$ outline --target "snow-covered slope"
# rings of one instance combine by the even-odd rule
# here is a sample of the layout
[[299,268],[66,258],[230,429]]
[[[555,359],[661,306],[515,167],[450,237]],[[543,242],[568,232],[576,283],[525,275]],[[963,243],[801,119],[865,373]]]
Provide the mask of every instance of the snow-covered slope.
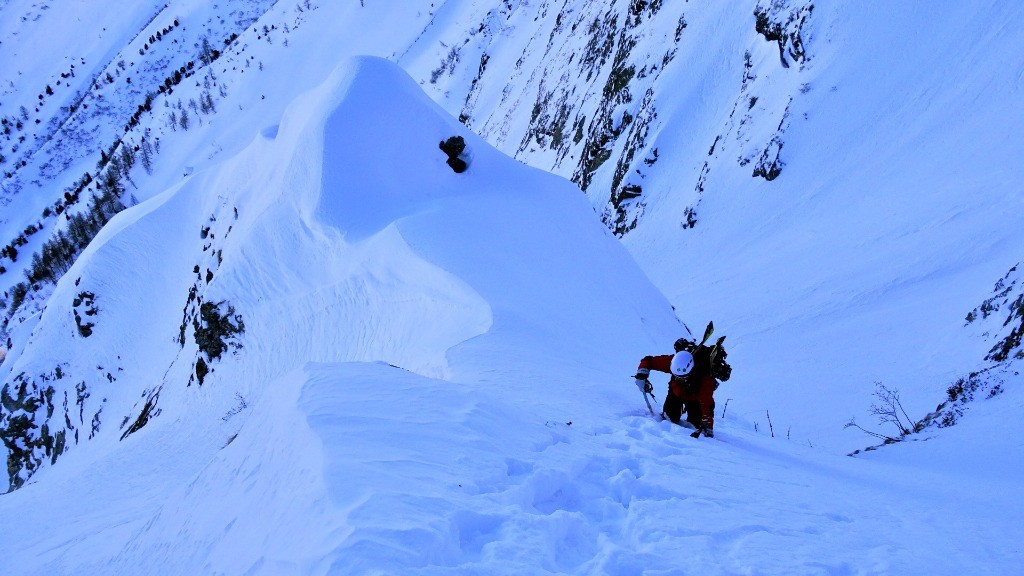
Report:
[[[43,467],[24,487],[0,498],[0,518],[14,526],[0,541],[5,574],[69,574],[686,573],[960,573],[980,567],[999,573],[1019,566],[1019,500],[1002,496],[1013,488],[1001,471],[971,476],[970,491],[947,468],[933,471],[835,456],[752,431],[750,421],[723,413],[715,440],[692,440],[681,427],[648,418],[623,372],[643,353],[660,348],[685,331],[671,309],[571,184],[500,155],[433,104],[399,68],[381,59],[361,58],[345,62],[238,155],[115,217],[58,285],[25,348],[8,361],[32,375],[56,362],[64,376],[49,380],[58,414],[64,393],[73,401],[76,382],[98,366],[112,376],[69,412],[69,434],[103,408],[95,438],[70,449],[56,466]],[[437,142],[455,134],[466,138],[471,166],[461,175],[450,170]],[[73,307],[95,308],[88,338],[77,332]]]
[[[1005,339],[994,326],[964,329],[966,316],[992,295],[992,286],[1022,259],[1020,170],[1022,117],[1017,111],[1024,58],[1024,33],[1010,24],[1024,15],[1018,2],[949,2],[925,10],[918,2],[826,3],[797,0],[703,3],[619,1],[615,2],[507,3],[486,13],[440,19],[399,62],[414,70],[432,62],[453,62],[422,82],[429,93],[508,154],[574,179],[688,323],[714,322],[728,336],[737,375],[730,392],[739,411],[770,416],[816,444],[850,451],[866,438],[841,427],[851,416],[865,417],[876,382],[900,390],[914,420],[934,409],[957,379],[991,366],[988,351]],[[1020,352],[1021,307],[998,316],[1018,332],[1009,358]],[[1008,296],[1011,302],[1024,295],[1016,286]]]
[[[695,442],[675,426],[632,414],[609,417],[583,414],[569,426],[496,401],[491,389],[432,379],[382,364],[312,364],[271,382],[264,396],[223,425],[200,431],[158,425],[86,469],[73,462],[61,475],[29,486],[0,500],[5,517],[19,517],[17,534],[1,543],[7,567],[19,574],[523,574],[761,573],[790,574],[1014,573],[1021,560],[1018,519],[1022,509],[1012,484],[838,457],[760,435],[727,420],[714,441]],[[407,407],[403,424],[395,425],[395,412]]]
[[[311,361],[383,360],[429,376],[457,378],[493,372],[495,359],[530,382],[551,368],[534,368],[542,358],[567,358],[563,371],[585,376],[592,369],[628,371],[640,351],[670,340],[681,329],[670,308],[612,236],[595,222],[586,201],[566,182],[508,160],[442,114],[400,70],[365,58],[334,73],[327,86],[299,99],[278,125],[266,127],[246,152],[113,219],[56,288],[23,350],[16,347],[4,365],[19,383],[13,417],[38,426],[25,432],[10,471],[23,481],[36,466],[101,428],[116,437],[164,408],[165,396],[222,376],[218,360],[245,342],[242,361],[227,364],[225,380],[239,384],[244,397],[264,389],[267,380]],[[455,134],[466,137],[472,170],[458,175],[447,166],[437,143]],[[532,338],[532,347],[513,351],[501,338],[472,338],[486,332]],[[598,351],[600,365],[574,365],[567,352]],[[576,388],[552,392],[549,410],[562,413],[556,398],[577,396]],[[611,354],[606,349],[619,339],[630,343]],[[629,278],[609,285],[606,279],[617,274]],[[450,365],[455,354],[464,360],[457,366]]]
[[[114,3],[11,0],[0,2],[0,352],[0,428],[15,494],[0,498],[2,517],[28,526],[0,550],[28,572],[136,571],[179,533],[209,554],[167,559],[166,572],[305,572],[386,570],[606,572],[679,571],[678,548],[699,549],[698,567],[714,572],[916,572],[1011,571],[1019,559],[1015,479],[1020,476],[1021,341],[1024,325],[1019,96],[1024,65],[1023,7],[1011,2],[830,3],[790,0],[702,3],[632,0],[282,2],[241,0]],[[628,378],[640,355],[663,352],[687,328],[713,319],[726,340],[735,376],[718,391],[722,442],[696,448],[635,415],[641,403]],[[859,455],[860,464],[832,459],[876,440],[842,425],[850,420],[884,436],[901,432],[870,414],[876,385],[899,391],[905,418],[929,426],[911,442]],[[437,141],[458,134],[469,141],[472,167],[458,176],[447,169]],[[565,176],[585,190],[510,162],[482,140],[524,163]],[[294,511],[278,494],[307,479]],[[954,535],[933,507],[951,508],[960,525]],[[415,80],[376,60],[346,61],[359,53],[386,57]],[[773,564],[750,553],[799,549]],[[419,426],[400,439],[393,424],[418,417]],[[696,522],[665,528],[664,511]],[[465,499],[451,481],[477,490]],[[364,475],[382,470],[390,485]]]
[[[246,147],[256,126],[272,123],[298,94],[317,85],[345,55],[374,54],[400,63],[441,106],[509,155],[574,180],[645,271],[691,326],[713,319],[728,339],[737,377],[730,392],[735,408],[753,418],[770,414],[798,438],[841,453],[862,446],[868,438],[841,427],[853,415],[865,421],[876,382],[900,390],[914,420],[932,411],[959,379],[990,374],[994,347],[1007,348],[1003,363],[1020,353],[1021,288],[996,285],[1020,262],[1020,198],[1016,189],[1020,115],[1015,112],[1024,39],[1008,22],[1019,20],[1021,7],[1005,2],[956,3],[924,14],[915,2],[877,6],[784,0],[702,4],[639,0],[538,2],[290,3],[178,0],[102,12],[78,5],[12,0],[3,5],[4,91],[0,104],[5,133],[0,242],[18,253],[0,256],[7,345],[18,350],[53,288],[48,279],[27,284],[22,275],[72,215],[108,214],[89,199],[112,173],[120,182],[124,204],[145,200]],[[81,33],[65,45],[45,40],[66,29]],[[57,256],[53,275],[59,277],[73,258]],[[996,302],[1005,302],[996,317],[981,313]],[[971,312],[986,321],[963,328]],[[980,383],[982,397],[1001,380]]]

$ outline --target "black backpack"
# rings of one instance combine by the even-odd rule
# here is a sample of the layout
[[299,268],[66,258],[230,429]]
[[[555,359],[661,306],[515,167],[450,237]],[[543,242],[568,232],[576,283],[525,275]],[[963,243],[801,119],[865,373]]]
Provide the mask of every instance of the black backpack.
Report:
[[695,371],[699,374],[709,374],[719,381],[727,381],[731,376],[732,368],[726,360],[727,353],[723,345],[724,337],[718,340],[715,344],[710,346],[702,345],[697,346],[693,352],[695,365]]
[[727,352],[719,343],[713,353],[714,356],[711,370],[712,376],[719,381],[727,381],[731,377],[732,367],[726,362]]
[[709,322],[701,342],[695,346],[691,344],[690,350],[694,357],[695,368],[694,372],[698,374],[709,374],[718,382],[727,381],[731,376],[732,368],[726,361],[727,353],[723,345],[726,336],[719,337],[713,346],[704,345],[714,331],[713,322]]

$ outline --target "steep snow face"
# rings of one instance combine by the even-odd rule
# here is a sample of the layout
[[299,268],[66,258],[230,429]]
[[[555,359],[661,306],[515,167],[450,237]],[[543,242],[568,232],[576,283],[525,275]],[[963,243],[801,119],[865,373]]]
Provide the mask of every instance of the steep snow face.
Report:
[[[590,207],[572,184],[509,160],[449,118],[398,68],[380,59],[361,58],[339,67],[323,85],[295,102],[278,125],[266,127],[244,153],[113,219],[58,285],[26,342],[3,364],[13,383],[5,389],[5,429],[12,486],[21,485],[39,468],[88,438],[125,439],[157,420],[172,420],[190,411],[201,391],[213,388],[214,403],[227,412],[235,399],[259,396],[271,380],[308,362],[382,361],[434,378],[478,381],[509,373],[520,374],[518,395],[509,394],[509,402],[527,403],[538,379],[571,374],[591,380],[597,410],[615,385],[608,375],[628,370],[643,349],[668,342],[682,329],[664,298],[651,286],[621,246],[595,221]],[[439,142],[453,135],[465,138],[470,170],[459,175],[447,166]],[[574,387],[550,391],[546,410],[560,415],[579,392]],[[621,407],[621,388],[607,404]],[[621,341],[616,354],[602,353]]]
[[[400,69],[382,59],[362,58],[346,62],[233,159],[115,217],[59,284],[32,332],[3,367],[22,377],[24,397],[17,399],[12,483],[31,481],[0,504],[5,519],[26,512],[25,539],[4,538],[3,557],[17,572],[99,570],[236,571],[245,564],[257,572],[306,571],[335,558],[339,566],[405,566],[409,559],[387,560],[390,542],[377,554],[372,524],[397,514],[409,522],[427,521],[421,482],[439,463],[458,464],[450,477],[424,481],[443,491],[487,455],[490,470],[506,461],[501,451],[547,442],[548,422],[615,418],[634,396],[622,388],[622,367],[683,331],[669,306],[597,219],[574,185],[502,156],[438,109]],[[466,140],[469,170],[458,175],[449,168],[438,142],[455,134]],[[200,555],[166,549],[167,534],[191,533],[175,539],[183,546],[222,542]],[[52,530],[57,517],[81,519],[70,532]],[[258,544],[283,528],[291,535],[270,547]],[[339,523],[349,507],[359,535]],[[86,502],[106,501],[108,514],[94,514]],[[51,537],[71,544],[47,553]],[[476,515],[460,518],[472,530]],[[224,538],[236,523],[246,529]]]
[[[698,200],[690,194],[707,177],[706,151],[727,139],[737,143],[736,155],[749,172],[772,179],[779,175],[781,136],[790,122],[789,107],[806,80],[813,3],[805,1],[749,2],[703,5],[660,1],[615,0],[532,4],[508,2],[489,9],[439,10],[424,32],[398,60],[403,66],[419,72],[422,83],[449,111],[511,155],[572,178],[587,193],[611,229],[621,235],[635,228],[649,206],[655,207],[667,196],[685,196],[691,206]],[[689,228],[695,224],[695,214],[672,214]]]
[[[811,22],[813,59],[800,74],[800,88],[789,106],[781,156],[786,165],[775,181],[754,178],[734,161],[742,149],[725,138],[713,152],[700,206],[706,227],[683,231],[677,224],[683,197],[668,200],[626,244],[686,317],[698,309],[736,332],[734,361],[752,370],[742,405],[752,400],[801,433],[813,426],[846,447],[856,438],[842,438],[835,421],[844,407],[849,417],[862,415],[875,382],[903,391],[907,410],[916,418],[934,409],[957,379],[991,364],[985,358],[993,343],[964,328],[966,315],[990,294],[991,285],[1020,260],[1024,219],[1021,191],[1012,172],[1023,152],[1021,116],[1011,111],[1024,65],[1024,34],[1004,24],[1021,17],[1021,6],[996,3],[952,6],[922,27],[922,14],[911,4],[888,7],[884,17],[862,5],[816,6]],[[672,245],[681,269],[701,271],[684,277],[654,265]],[[777,96],[778,86],[764,85],[759,78],[748,93],[763,98]],[[834,415],[825,418],[795,399],[806,399]]]
[[1021,30],[1005,24],[1021,18],[1021,6],[998,2],[962,3],[927,15],[913,2],[878,7],[790,0],[721,3],[623,2],[507,3],[482,15],[439,18],[400,62],[414,70],[436,66],[421,82],[435,98],[507,153],[575,180],[687,322],[715,321],[728,340],[737,378],[726,387],[738,410],[765,421],[766,412],[800,438],[848,451],[866,439],[841,427],[852,416],[865,417],[876,382],[901,391],[915,420],[932,410],[958,378],[990,367],[992,340],[964,327],[965,317],[991,295],[989,288],[1021,259],[1019,173],[1021,114],[1016,114],[1024,40]]
[[[59,360],[63,377],[31,381],[46,387],[31,423],[68,439],[95,412],[92,441],[66,445],[55,466],[45,466],[43,449],[30,450],[16,480],[37,471],[21,489],[0,498],[0,516],[19,526],[0,541],[0,556],[11,573],[292,574],[413,573],[635,573],[690,568],[704,572],[806,573],[815,571],[960,573],[974,566],[1002,573],[1019,565],[1019,502],[1002,497],[1019,468],[1019,458],[988,474],[973,474],[966,494],[956,474],[833,456],[751,431],[751,422],[723,409],[715,439],[693,440],[684,429],[648,418],[622,371],[644,353],[663,348],[683,330],[668,305],[596,217],[585,198],[568,182],[505,158],[440,111],[400,69],[382,59],[350,59],[261,132],[241,154],[114,218],[57,288],[25,347],[15,351],[15,370],[31,376]],[[455,134],[467,141],[469,170],[453,173],[437,144]],[[935,462],[932,446],[921,446],[913,456]],[[971,531],[947,529],[950,514]],[[109,382],[90,373],[99,365],[114,378]],[[75,321],[93,324],[85,337]]]
[[[4,176],[0,186],[0,269],[1,307],[5,309],[0,325],[4,341],[42,309],[55,278],[59,278],[114,212],[152,197],[180,182],[183,177],[235,155],[252,138],[252,126],[277,117],[297,95],[317,85],[346,55],[392,53],[392,44],[410,41],[420,18],[399,7],[382,8],[373,15],[355,3],[334,3],[328,16],[310,1],[278,6],[270,0],[227,0],[215,3],[181,0],[157,4],[135,3],[130,7],[66,3],[57,11],[46,3],[13,0],[0,7],[4,23],[18,28],[0,40],[13,65],[0,67],[3,96],[0,100],[0,161]],[[64,30],[75,39],[67,44],[46,40]],[[279,73],[287,74],[288,82],[269,80]],[[92,222],[85,227],[73,220],[84,217]],[[389,34],[373,32],[384,26]]]
[[[101,14],[87,5],[45,9],[25,0],[3,3],[4,54],[18,65],[7,69],[0,115],[16,124],[24,103],[28,119],[4,141],[5,156],[0,245],[32,229],[16,260],[0,255],[5,304],[47,236],[68,226],[56,209],[82,214],[98,184],[80,181],[83,175],[124,174],[122,153],[139,148],[123,182],[125,203],[148,199],[248,146],[254,126],[272,127],[296,94],[317,85],[345,54],[376,54],[398,62],[448,111],[510,156],[573,179],[646,272],[692,326],[714,319],[727,341],[737,376],[722,392],[736,410],[765,426],[768,414],[797,437],[839,451],[861,447],[867,438],[841,428],[852,415],[864,420],[875,381],[900,389],[915,419],[944,399],[951,383],[987,368],[993,346],[1019,342],[1020,306],[989,289],[1020,260],[1016,160],[1021,154],[1016,104],[1024,42],[1018,30],[1003,24],[1020,19],[1020,8],[1008,2],[977,2],[922,14],[918,5],[819,5],[803,0],[702,3],[651,1],[336,3],[200,2],[137,3],[100,21],[101,34],[31,49],[53,29],[88,28]],[[0,370],[17,387],[11,369],[53,287],[43,281],[8,326],[14,355]],[[1005,298],[1010,324],[962,326],[971,310]],[[87,329],[99,307],[86,289],[70,294],[72,330]],[[382,209],[381,216],[344,220],[350,239],[370,233],[401,213]],[[66,79],[75,49],[87,62]],[[89,410],[77,409],[81,427],[89,428]],[[74,393],[69,405],[93,402]],[[148,148],[153,172],[141,164]],[[82,106],[62,111],[80,95]],[[1008,361],[1021,350],[1010,345]]]
[[[3,267],[18,272],[45,238],[36,231],[50,233],[63,224],[56,216],[82,210],[111,160],[131,183],[133,191],[125,195],[146,198],[167,188],[151,189],[147,184],[161,149],[161,131],[153,117],[174,112],[176,130],[186,131],[206,124],[227,93],[227,86],[216,82],[217,71],[210,65],[234,47],[231,43],[275,3],[271,0],[225,0],[212,9],[210,3],[196,0],[94,4],[37,2],[13,0],[0,6],[0,30],[2,83],[0,95],[0,169],[4,178],[0,194],[0,234],[4,245],[25,250],[21,263],[5,254]],[[29,244],[11,244],[21,236]],[[129,172],[137,164],[134,180]]]
[[[1020,501],[1006,498],[1021,470],[1006,426],[997,447],[956,441],[955,430],[939,431],[939,441],[913,444],[914,458],[932,463],[949,457],[938,471],[828,455],[780,438],[771,438],[724,401],[714,440],[689,438],[684,429],[648,418],[627,377],[641,355],[666,349],[686,329],[572,184],[502,156],[435,106],[399,68],[377,58],[348,60],[284,113],[250,125],[256,137],[231,161],[216,162],[112,220],[55,288],[42,315],[24,323],[3,369],[25,396],[4,399],[6,413],[18,416],[13,481],[29,483],[0,499],[0,518],[17,528],[0,540],[0,556],[11,573],[300,574],[405,573],[727,573],[921,573],[1008,572],[1020,565]],[[457,134],[467,142],[469,170],[456,175],[438,143]],[[960,461],[945,451],[968,448],[977,461],[1005,457],[1000,467],[949,473]],[[1007,391],[1007,406],[1020,411],[1020,387]],[[986,438],[984,426],[968,438]]]
[[[773,574],[844,572],[958,574],[968,569],[1011,574],[1022,558],[1018,549],[1020,501],[1004,497],[1015,485],[973,475],[966,490],[961,476],[834,456],[755,433],[731,420],[721,422],[717,439],[694,441],[681,428],[634,414],[612,416],[576,409],[571,422],[537,419],[536,405],[527,410],[503,402],[500,387],[514,381],[500,376],[484,386],[432,379],[379,363],[311,364],[270,382],[260,400],[238,411],[227,425],[217,421],[201,430],[185,426],[153,426],[92,468],[55,468],[52,477],[0,499],[0,513],[9,518],[22,511],[18,532],[0,542],[6,565],[19,574],[83,573],[216,574],[596,574],[675,573],[683,569],[713,574],[754,572]],[[915,453],[940,444],[914,442]],[[1007,471],[1020,473],[1018,462],[1005,462]]]

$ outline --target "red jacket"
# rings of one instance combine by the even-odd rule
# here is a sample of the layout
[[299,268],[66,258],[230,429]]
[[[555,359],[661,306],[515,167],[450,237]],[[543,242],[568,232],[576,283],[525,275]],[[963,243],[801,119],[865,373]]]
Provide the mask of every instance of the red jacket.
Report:
[[[710,375],[709,370],[703,369],[699,361],[689,375],[685,377],[671,376],[669,386],[672,393],[687,404],[687,411],[696,410],[700,412],[702,422],[709,427],[713,425],[714,411],[713,393],[716,388],[716,380]],[[673,355],[646,356],[642,359],[638,368],[663,372],[671,374],[670,367]]]

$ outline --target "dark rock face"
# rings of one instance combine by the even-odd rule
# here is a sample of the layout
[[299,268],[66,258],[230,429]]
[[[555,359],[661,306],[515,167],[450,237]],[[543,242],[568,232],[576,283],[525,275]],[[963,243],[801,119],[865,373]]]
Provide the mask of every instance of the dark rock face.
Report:
[[453,136],[439,143],[439,147],[448,157],[447,163],[455,173],[463,173],[468,167],[468,163],[462,156],[466,148],[465,140],[460,136]]

